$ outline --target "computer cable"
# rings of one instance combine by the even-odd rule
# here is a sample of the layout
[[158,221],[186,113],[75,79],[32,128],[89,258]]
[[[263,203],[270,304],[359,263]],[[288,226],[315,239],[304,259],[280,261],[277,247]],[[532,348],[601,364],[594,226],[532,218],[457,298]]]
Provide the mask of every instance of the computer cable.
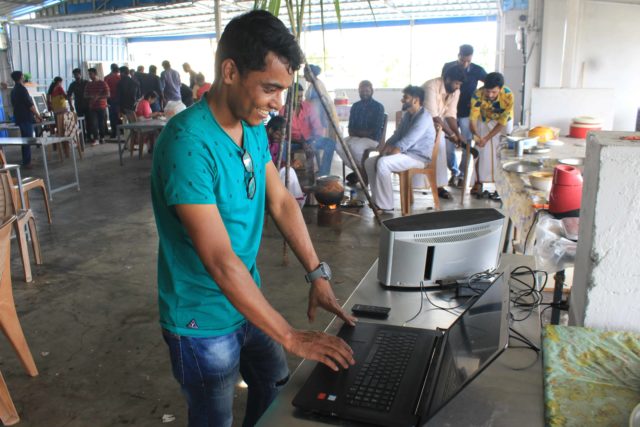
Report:
[[[529,318],[538,307],[542,304],[543,296],[542,292],[546,286],[548,279],[548,272],[540,270],[534,270],[527,266],[519,266],[511,271],[509,281],[510,294],[511,294],[510,300],[514,307],[527,311],[523,317],[517,318],[511,314],[513,321],[523,321]],[[517,276],[531,275],[533,283],[529,284]],[[538,290],[538,273],[544,274],[544,280],[542,286]],[[517,282],[520,286],[513,285],[512,281]]]
[[527,247],[527,245],[531,232],[535,227],[539,218],[540,213],[544,211],[545,212],[549,212],[545,209],[538,209],[540,210],[536,210],[531,226],[528,231],[524,242],[523,253],[523,255],[526,255]]

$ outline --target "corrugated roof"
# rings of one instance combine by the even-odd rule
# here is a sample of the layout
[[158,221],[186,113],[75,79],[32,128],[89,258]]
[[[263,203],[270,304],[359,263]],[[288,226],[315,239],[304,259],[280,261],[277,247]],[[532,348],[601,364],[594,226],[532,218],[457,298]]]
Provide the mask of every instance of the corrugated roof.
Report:
[[[66,31],[74,31],[99,35],[121,37],[166,36],[202,34],[212,34],[215,30],[214,0],[187,1],[178,1],[173,3],[149,4],[149,0],[136,2],[139,6],[126,9],[110,10],[98,10],[87,13],[64,14],[66,10],[78,5],[87,5],[86,0],[73,0],[65,4],[47,8],[40,11],[35,19],[18,21],[23,25],[33,25]],[[343,25],[376,21],[381,22],[493,16],[498,12],[499,0],[370,0],[340,0],[341,21]],[[306,26],[319,26],[323,21],[326,26],[338,23],[338,19],[332,1],[325,0],[321,11],[321,0],[310,0],[310,8],[306,11],[304,21]],[[251,10],[254,4],[254,0],[221,0],[222,27],[236,15]],[[288,25],[287,12],[283,2],[279,17]],[[10,14],[8,2],[2,0],[0,10],[6,15]],[[16,6],[34,5],[35,1],[10,2],[10,4]]]

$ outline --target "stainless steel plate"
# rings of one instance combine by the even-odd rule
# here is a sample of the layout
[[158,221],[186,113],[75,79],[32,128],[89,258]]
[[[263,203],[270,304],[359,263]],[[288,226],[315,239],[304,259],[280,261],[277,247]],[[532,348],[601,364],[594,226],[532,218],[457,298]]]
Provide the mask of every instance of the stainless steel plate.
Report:
[[551,150],[550,148],[540,147],[531,147],[533,148],[526,149],[523,151],[527,154],[545,154],[550,152]]
[[508,162],[503,165],[503,169],[508,172],[513,172],[521,174],[528,173],[535,171],[542,170],[542,165],[537,162],[527,161],[521,160],[523,161],[516,161]]
[[563,158],[565,159],[560,159],[559,158],[558,163],[571,166],[575,166],[579,167],[584,165],[584,158]]

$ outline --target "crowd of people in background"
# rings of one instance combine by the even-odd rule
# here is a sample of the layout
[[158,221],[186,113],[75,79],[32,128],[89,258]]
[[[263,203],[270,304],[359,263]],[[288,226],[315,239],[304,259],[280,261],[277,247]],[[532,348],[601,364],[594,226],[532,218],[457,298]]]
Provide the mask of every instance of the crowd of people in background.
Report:
[[[158,75],[156,65],[150,65],[147,73],[144,66],[138,66],[135,70],[125,65],[111,64],[109,73],[101,80],[99,72],[95,67],[86,69],[88,79],[83,77],[83,72],[79,67],[72,70],[73,80],[65,91],[64,79],[57,75],[50,84],[46,93],[47,110],[54,115],[70,111],[85,119],[87,132],[85,136],[91,145],[97,145],[105,142],[105,138],[109,137],[113,139],[117,138],[117,128],[127,116],[143,120],[164,116],[169,117],[183,110],[202,98],[211,87],[202,73],[194,72],[188,63],[183,64],[183,70],[189,74],[189,85],[181,82],[180,73],[172,69],[169,61],[162,61],[163,71]],[[11,74],[14,82],[12,101],[16,123],[21,128],[21,137],[34,137],[34,124],[40,117],[33,100],[24,85],[24,75],[20,70]],[[30,155],[26,152],[23,156],[23,165],[30,165]]]

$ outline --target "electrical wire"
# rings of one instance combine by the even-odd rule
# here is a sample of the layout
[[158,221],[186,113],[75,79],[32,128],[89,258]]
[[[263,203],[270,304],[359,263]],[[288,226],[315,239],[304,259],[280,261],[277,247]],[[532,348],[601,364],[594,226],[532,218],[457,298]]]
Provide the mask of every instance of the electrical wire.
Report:
[[535,212],[534,218],[525,238],[523,250],[523,255],[526,255],[527,247],[527,245],[531,232],[535,227],[539,218],[540,213],[543,211],[548,212],[548,211],[544,209],[540,209]]
[[[512,321],[523,321],[529,318],[542,303],[543,297],[542,293],[545,288],[548,281],[548,272],[540,270],[534,270],[527,266],[519,266],[511,271],[509,279],[510,296],[510,300],[514,307],[517,307],[527,312],[523,317],[517,318],[512,314],[510,314]],[[517,277],[530,274],[534,283],[530,284]],[[542,285],[538,290],[538,273],[543,274],[545,278]],[[518,282],[521,286],[514,286],[513,282]]]

